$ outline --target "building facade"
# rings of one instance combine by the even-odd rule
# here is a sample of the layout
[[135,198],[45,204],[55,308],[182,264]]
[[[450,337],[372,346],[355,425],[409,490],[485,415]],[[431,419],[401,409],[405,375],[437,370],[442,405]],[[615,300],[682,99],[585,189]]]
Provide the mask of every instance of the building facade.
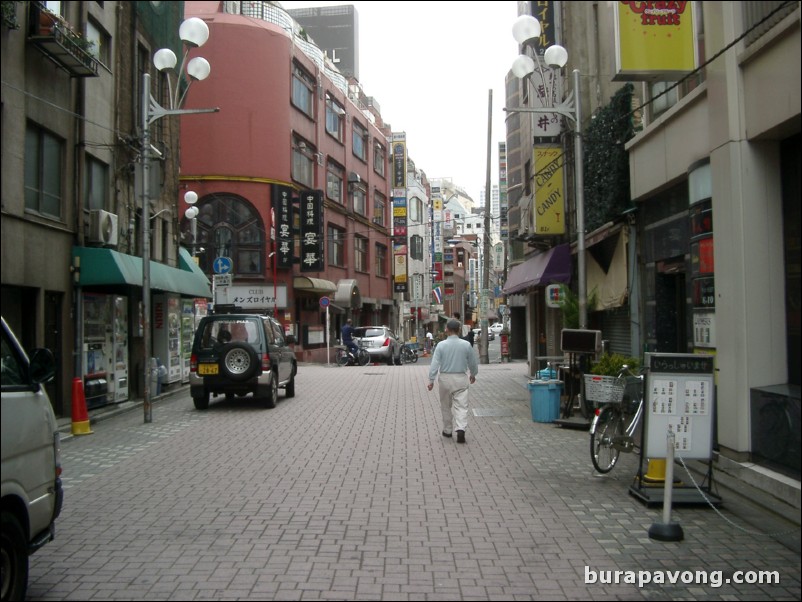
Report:
[[[204,118],[184,117],[181,134],[181,186],[198,194],[197,240],[193,241],[200,268],[211,277],[218,257],[230,257],[233,277],[230,285],[216,287],[216,303],[227,303],[250,310],[275,312],[287,332],[297,335],[299,360],[325,361],[327,344],[333,343],[345,318],[353,318],[355,325],[398,325],[398,311],[393,300],[390,173],[391,130],[382,121],[376,103],[365,97],[357,81],[344,77],[320,48],[306,39],[300,26],[281,8],[269,2],[231,3],[186,2],[187,15],[206,20],[212,36],[203,51],[218,75],[193,91],[192,106],[221,107],[220,114]],[[192,241],[192,222],[184,218],[182,225],[185,241]],[[325,333],[326,313],[319,300],[329,298],[329,331]]]
[[[160,103],[168,99],[166,80],[157,76],[149,61],[155,48],[169,46],[181,52],[177,29],[183,17],[183,3],[4,2],[2,33],[3,109],[2,176],[2,305],[4,317],[14,326],[28,349],[42,345],[54,350],[59,370],[47,389],[57,415],[70,415],[75,381],[80,379],[89,406],[117,402],[141,394],[146,369],[142,328],[142,204],[137,177],[142,148],[141,111],[143,73],[154,73],[153,97]],[[161,312],[186,300],[203,299],[210,294],[207,279],[196,270],[178,245],[175,200],[178,164],[171,150],[177,148],[177,120],[165,120],[153,133],[152,144],[160,153],[150,200],[154,309]],[[181,331],[163,312],[164,319],[154,323],[154,352],[180,381],[187,357],[182,356]]]
[[[800,112],[800,10],[798,2],[705,2],[676,6],[678,20],[693,25],[691,46],[697,63],[683,72],[629,76],[618,72],[615,6],[593,3],[538,3],[536,16],[547,21],[553,40],[568,48],[569,60],[562,75],[579,68],[584,150],[584,182],[586,290],[596,303],[588,307],[588,328],[599,329],[614,351],[639,357],[645,352],[708,354],[715,355],[717,396],[716,447],[735,460],[752,459],[799,477],[800,385],[799,238],[799,146]],[[507,158],[511,269],[505,286],[512,312],[524,314],[530,342],[526,358],[536,367],[538,356],[560,355],[559,334],[564,324],[562,311],[545,307],[543,293],[550,280],[527,276],[526,269],[540,265],[550,268],[549,257],[560,244],[571,244],[570,286],[575,292],[577,240],[573,141],[563,137],[565,180],[568,184],[565,232],[553,237],[533,230],[538,188],[537,147],[544,142],[539,121],[525,113],[515,113],[508,119]],[[617,101],[617,119],[627,119],[628,131],[605,146],[607,154],[597,169],[592,155],[599,145],[597,126]],[[507,107],[533,106],[531,83],[507,75]],[[532,10],[528,3],[521,3],[520,11]],[[559,99],[572,84],[567,79]],[[657,18],[648,25],[664,24]]]

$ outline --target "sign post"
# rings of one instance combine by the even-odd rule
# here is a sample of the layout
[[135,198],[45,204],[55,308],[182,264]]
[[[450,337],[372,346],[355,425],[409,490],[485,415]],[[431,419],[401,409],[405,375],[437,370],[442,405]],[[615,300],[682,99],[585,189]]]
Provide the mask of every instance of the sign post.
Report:
[[329,310],[330,300],[328,296],[324,296],[320,298],[320,306],[326,309],[326,332],[325,336],[326,340],[327,358],[327,365],[330,365],[330,317]]

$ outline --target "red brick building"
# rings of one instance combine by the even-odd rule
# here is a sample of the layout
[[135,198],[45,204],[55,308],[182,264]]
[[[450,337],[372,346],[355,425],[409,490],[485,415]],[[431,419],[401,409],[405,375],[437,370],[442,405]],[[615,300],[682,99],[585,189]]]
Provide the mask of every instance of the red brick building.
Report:
[[321,296],[330,298],[331,334],[337,338],[340,324],[350,316],[356,325],[393,324],[398,320],[393,301],[391,224],[392,218],[388,155],[390,131],[357,83],[344,78],[285,11],[268,3],[251,3],[246,10],[259,10],[251,15],[223,13],[225,3],[185,2],[185,17],[201,17],[210,27],[209,41],[191,54],[205,57],[211,65],[211,76],[191,89],[185,109],[219,107],[218,114],[181,116],[181,216],[187,208],[182,192],[190,189],[198,194],[197,238],[193,241],[191,220],[181,219],[183,245],[192,248],[203,271],[211,276],[217,257],[230,257],[233,276],[231,286],[218,289],[217,303],[232,303],[248,310],[275,312],[287,331],[298,336],[301,359],[325,361],[325,313],[320,304]]

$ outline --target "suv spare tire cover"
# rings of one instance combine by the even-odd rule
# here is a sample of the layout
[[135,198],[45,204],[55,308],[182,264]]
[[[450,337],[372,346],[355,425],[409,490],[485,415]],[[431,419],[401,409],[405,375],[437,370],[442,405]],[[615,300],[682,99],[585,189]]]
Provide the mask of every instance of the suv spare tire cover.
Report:
[[235,381],[244,381],[251,378],[256,374],[260,364],[257,355],[254,350],[249,344],[241,342],[234,342],[225,345],[221,353],[221,372],[229,379]]

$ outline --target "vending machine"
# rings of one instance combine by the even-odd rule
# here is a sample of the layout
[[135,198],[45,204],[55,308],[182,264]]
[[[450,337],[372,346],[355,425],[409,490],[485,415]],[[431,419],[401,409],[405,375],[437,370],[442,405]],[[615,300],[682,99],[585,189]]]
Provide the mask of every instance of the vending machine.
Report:
[[129,397],[129,359],[128,336],[128,301],[126,297],[114,296],[112,299],[114,315],[112,338],[112,352],[113,364],[111,376],[109,382],[110,394],[115,402],[127,401]]
[[191,299],[183,299],[181,302],[181,329],[182,371],[181,380],[185,383],[189,381],[191,352],[195,327],[195,302]]
[[162,384],[179,382],[182,377],[181,328],[181,307],[180,300],[177,295],[164,294],[153,296],[153,355],[160,360],[167,370],[167,375]]
[[109,379],[111,370],[112,346],[111,342],[113,329],[110,311],[110,296],[103,294],[95,294],[85,293],[82,300],[83,314],[83,344],[82,371],[83,383],[86,405],[88,409],[106,405],[109,401]]

